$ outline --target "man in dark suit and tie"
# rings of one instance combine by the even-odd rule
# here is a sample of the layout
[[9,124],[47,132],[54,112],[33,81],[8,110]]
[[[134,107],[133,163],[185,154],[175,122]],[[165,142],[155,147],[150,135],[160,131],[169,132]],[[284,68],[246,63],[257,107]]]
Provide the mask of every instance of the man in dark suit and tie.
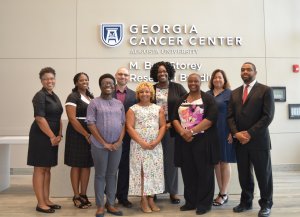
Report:
[[[119,203],[128,208],[132,208],[132,203],[128,200],[129,178],[129,163],[130,141],[131,139],[127,133],[126,133],[123,140],[122,149],[122,154],[119,166],[118,179],[116,197]],[[137,102],[135,92],[127,87],[127,84],[129,80],[129,73],[127,69],[122,67],[117,70],[115,77],[117,82],[114,97],[122,102],[124,106],[126,113],[129,108]]]
[[271,147],[270,137],[268,127],[272,121],[274,116],[274,100],[273,93],[271,88],[256,81],[256,76],[257,72],[254,64],[246,61],[241,68],[241,77],[244,82],[242,86],[232,91],[231,98],[228,107],[228,122],[231,132],[235,139],[237,162],[239,176],[239,180],[242,191],[239,205],[233,208],[233,211],[237,213],[252,209],[252,203],[254,191],[253,168],[254,169],[260,191],[260,197],[259,204],[261,208],[258,214],[259,217],[266,217],[270,215],[271,209],[273,203],[272,199],[273,195],[273,183],[271,161],[270,151]]

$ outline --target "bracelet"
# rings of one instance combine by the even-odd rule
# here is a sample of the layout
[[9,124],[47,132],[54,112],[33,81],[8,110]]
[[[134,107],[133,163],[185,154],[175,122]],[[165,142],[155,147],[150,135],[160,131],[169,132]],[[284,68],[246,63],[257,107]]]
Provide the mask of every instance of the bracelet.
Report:
[[60,136],[62,139],[63,137],[63,135],[57,135]]
[[190,131],[192,134],[193,136],[194,134],[194,132],[191,128]]

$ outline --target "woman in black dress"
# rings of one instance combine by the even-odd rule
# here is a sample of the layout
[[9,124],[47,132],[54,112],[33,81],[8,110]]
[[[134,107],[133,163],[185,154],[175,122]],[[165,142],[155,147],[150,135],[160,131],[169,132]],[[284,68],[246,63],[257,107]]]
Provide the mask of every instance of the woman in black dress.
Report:
[[36,93],[33,99],[34,115],[35,119],[31,127],[29,135],[29,143],[27,164],[33,166],[34,166],[33,181],[33,186],[38,203],[36,207],[36,211],[47,213],[54,213],[56,209],[60,209],[62,206],[52,203],[49,198],[51,172],[50,174],[51,167],[56,166],[57,165],[58,149],[58,145],[62,138],[62,126],[61,117],[63,110],[60,100],[53,91],[56,82],[55,77],[56,74],[54,69],[49,67],[41,69],[39,75],[43,87],[40,91]]
[[64,161],[66,165],[70,166],[71,168],[70,174],[72,186],[74,194],[73,201],[75,206],[79,208],[88,208],[91,204],[88,199],[86,195],[90,174],[90,169],[93,165],[93,162],[90,149],[90,132],[85,121],[86,117],[86,113],[88,105],[93,97],[89,90],[89,78],[87,74],[83,72],[80,72],[75,75],[73,79],[75,86],[66,101],[66,110],[69,121],[66,132],[65,155]]

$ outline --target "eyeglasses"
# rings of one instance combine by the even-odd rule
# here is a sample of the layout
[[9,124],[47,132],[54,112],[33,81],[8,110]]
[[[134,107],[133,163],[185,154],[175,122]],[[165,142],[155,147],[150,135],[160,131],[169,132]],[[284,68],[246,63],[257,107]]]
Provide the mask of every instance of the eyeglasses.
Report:
[[101,84],[101,86],[114,86],[114,83],[112,82],[106,81],[108,82],[102,81]]
[[127,77],[129,76],[129,74],[121,73],[117,73],[118,76],[122,76]]

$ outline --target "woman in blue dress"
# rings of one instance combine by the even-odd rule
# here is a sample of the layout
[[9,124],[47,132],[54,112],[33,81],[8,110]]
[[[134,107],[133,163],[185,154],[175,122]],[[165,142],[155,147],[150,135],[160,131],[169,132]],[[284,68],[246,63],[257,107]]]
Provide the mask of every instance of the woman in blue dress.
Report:
[[236,159],[234,147],[232,144],[232,137],[229,131],[226,118],[227,114],[227,107],[231,94],[230,86],[224,71],[217,68],[212,74],[209,84],[209,89],[208,93],[214,96],[218,107],[218,120],[217,125],[221,154],[221,160],[219,164],[215,165],[215,172],[219,188],[219,192],[218,196],[214,199],[213,206],[220,206],[228,201],[228,188],[231,174],[231,170],[230,163],[235,163]]

